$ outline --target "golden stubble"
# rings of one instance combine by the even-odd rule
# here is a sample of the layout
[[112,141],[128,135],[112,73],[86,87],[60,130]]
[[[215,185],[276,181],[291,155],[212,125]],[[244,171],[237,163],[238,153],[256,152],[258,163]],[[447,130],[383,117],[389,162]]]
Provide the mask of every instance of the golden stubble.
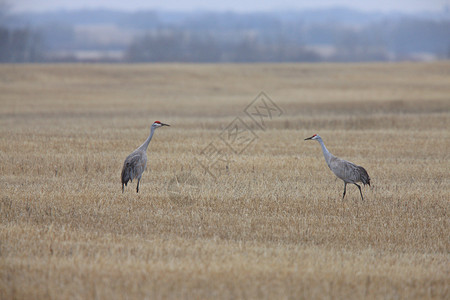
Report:
[[[450,109],[450,75],[448,62],[433,63],[373,64],[180,65],[176,64],[133,65],[0,65],[0,299],[12,299],[235,298],[357,298],[448,298],[450,291],[449,189]],[[222,130],[238,116],[246,122],[257,137],[241,154],[223,148],[228,161],[216,164],[214,179],[200,164],[203,150],[210,144],[221,145]],[[326,166],[318,142],[302,140],[319,132],[332,154],[366,167],[373,186],[364,188],[365,202],[361,201],[357,187],[348,185],[346,199],[342,201],[343,184]],[[172,125],[157,130],[148,150],[148,168],[141,181],[140,192],[136,195],[134,182],[121,193],[120,174],[124,158],[145,140],[155,119]],[[242,111],[263,90],[283,110],[283,114],[268,121],[265,131],[261,129]]]

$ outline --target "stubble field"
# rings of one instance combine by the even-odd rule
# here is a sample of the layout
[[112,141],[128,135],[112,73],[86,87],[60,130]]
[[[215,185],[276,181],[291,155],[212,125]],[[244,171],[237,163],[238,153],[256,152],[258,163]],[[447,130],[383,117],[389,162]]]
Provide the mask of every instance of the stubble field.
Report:
[[[450,298],[450,162],[450,62],[392,64],[238,65],[1,65],[0,73],[0,299],[143,299],[164,298],[343,299],[380,298],[395,299]],[[373,186],[363,188],[365,199],[361,201],[357,187],[348,185],[346,199],[342,201],[343,182],[335,177],[326,165],[318,142],[302,140],[314,134],[319,133],[332,154],[366,167]],[[125,157],[145,141],[155,119],[172,125],[157,129],[148,149],[148,168],[141,181],[138,195],[135,181],[121,193],[120,173]]]

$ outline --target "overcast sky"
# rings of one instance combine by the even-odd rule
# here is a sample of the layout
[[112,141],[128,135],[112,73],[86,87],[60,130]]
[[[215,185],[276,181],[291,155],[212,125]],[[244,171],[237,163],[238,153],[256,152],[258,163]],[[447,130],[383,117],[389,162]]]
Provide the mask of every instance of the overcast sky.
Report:
[[2,0],[10,4],[12,11],[36,11],[66,9],[95,8],[106,8],[133,11],[141,9],[153,9],[190,11],[193,10],[206,10],[221,11],[225,10],[242,12],[251,11],[262,11],[294,9],[319,8],[334,6],[345,6],[356,9],[367,11],[379,11],[386,12],[390,11],[409,12],[414,12],[423,10],[440,11],[445,7],[450,7],[450,0],[307,0],[237,0],[215,1],[189,0],[91,0]]

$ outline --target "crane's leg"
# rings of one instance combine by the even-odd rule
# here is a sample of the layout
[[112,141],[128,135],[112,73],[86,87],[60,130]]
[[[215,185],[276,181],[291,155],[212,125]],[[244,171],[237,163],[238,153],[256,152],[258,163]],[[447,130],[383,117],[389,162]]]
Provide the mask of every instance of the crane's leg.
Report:
[[343,197],[342,199],[343,201],[346,193],[346,187],[347,183],[345,181],[344,183],[344,188]]
[[124,183],[122,183],[122,193],[124,193]]
[[361,189],[360,185],[359,185],[355,183],[355,184],[358,188],[360,192],[362,200],[364,201],[363,195]]
[[140,178],[138,178],[137,187],[136,191],[138,194],[139,188]]

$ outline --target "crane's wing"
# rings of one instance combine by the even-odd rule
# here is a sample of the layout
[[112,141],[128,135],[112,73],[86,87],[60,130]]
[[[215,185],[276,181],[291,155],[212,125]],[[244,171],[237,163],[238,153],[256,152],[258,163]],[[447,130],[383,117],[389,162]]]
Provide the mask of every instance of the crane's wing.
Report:
[[[146,156],[145,159],[143,155],[140,151],[136,151],[132,153],[125,159],[121,175],[122,185],[127,185],[128,181],[131,181],[141,174],[143,170],[142,171],[142,167],[143,163],[145,169]],[[145,160],[145,162],[142,161]]]
[[330,161],[330,168],[334,174],[345,182],[350,183],[354,183],[361,182],[364,184],[370,184],[370,179],[368,174],[366,170],[362,167],[354,164],[354,163],[341,159],[337,157],[332,157]]

